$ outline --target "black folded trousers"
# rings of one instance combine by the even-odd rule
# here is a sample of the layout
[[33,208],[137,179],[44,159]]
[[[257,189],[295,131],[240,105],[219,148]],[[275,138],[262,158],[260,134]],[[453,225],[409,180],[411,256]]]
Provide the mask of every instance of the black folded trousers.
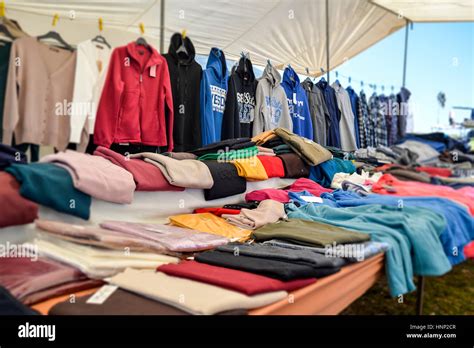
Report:
[[214,161],[203,161],[203,163],[207,165],[209,169],[214,182],[213,187],[209,189],[204,189],[204,194],[205,200],[212,200],[226,197],[246,192],[246,179],[239,176],[236,168],[234,164],[230,163]]
[[337,267],[325,268],[316,268],[303,264],[293,263],[276,260],[240,255],[237,256],[232,253],[216,251],[209,251],[198,254],[195,258],[196,261],[217,266],[235,269],[274,278],[285,281],[308,278],[320,278],[337,272],[341,269]]

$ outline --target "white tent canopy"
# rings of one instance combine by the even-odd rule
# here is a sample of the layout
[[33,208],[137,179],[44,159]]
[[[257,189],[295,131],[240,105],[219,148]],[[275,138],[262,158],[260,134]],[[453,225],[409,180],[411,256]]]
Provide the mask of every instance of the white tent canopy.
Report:
[[[250,52],[252,60],[255,64],[265,65],[268,58],[275,65],[291,64],[294,69],[303,74],[307,67],[312,75],[319,75],[322,68],[326,69],[326,0],[165,0],[165,10],[164,47],[167,52],[169,39],[173,33],[185,30],[194,43],[198,54],[208,54],[211,47],[218,47],[224,50],[228,58],[237,59],[242,51]],[[70,43],[78,43],[98,34],[98,18],[102,16],[104,23],[104,35],[112,45],[123,45],[139,36],[138,24],[142,22],[145,26],[145,35],[154,46],[159,47],[160,19],[160,0],[85,0],[81,1],[59,0],[20,0],[6,2],[7,16],[18,21],[25,31],[35,36],[50,31],[53,14],[58,13],[61,19],[55,29]],[[329,0],[329,44],[330,70],[339,65],[405,25],[407,20],[396,11],[407,11],[407,19],[415,20],[421,16],[417,3],[429,8],[435,8],[436,1],[399,1],[343,0]],[[471,0],[441,2],[465,6],[467,2],[471,3],[471,14],[469,19],[469,7],[462,18],[473,20]],[[459,20],[458,11],[451,12],[445,7],[443,20]],[[440,11],[432,10],[433,18],[439,19]]]

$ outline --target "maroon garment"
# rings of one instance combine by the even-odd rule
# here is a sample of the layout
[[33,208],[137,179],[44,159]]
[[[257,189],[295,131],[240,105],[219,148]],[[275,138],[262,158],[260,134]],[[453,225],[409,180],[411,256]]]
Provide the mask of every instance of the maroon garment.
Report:
[[262,201],[267,199],[271,199],[282,203],[286,203],[290,202],[288,194],[290,192],[296,192],[307,191],[314,195],[318,197],[323,193],[328,192],[332,192],[332,189],[327,189],[321,186],[315,182],[309,179],[305,178],[301,178],[296,180],[293,184],[283,189],[265,189],[257,190],[250,192],[246,194],[245,198],[247,202],[256,201]]
[[171,276],[176,276],[202,282],[243,293],[247,295],[251,295],[282,290],[291,291],[301,288],[316,282],[315,278],[302,279],[284,282],[279,280],[251,273],[202,263],[195,261],[185,261],[178,264],[168,264],[160,266],[157,270]]
[[0,228],[9,226],[26,224],[33,222],[38,215],[38,206],[37,204],[22,197],[19,192],[21,186],[11,174],[4,172],[0,172],[0,200],[1,204],[0,219]]
[[241,211],[238,209],[234,209],[215,207],[211,207],[209,208],[198,208],[193,211],[193,213],[204,213],[208,212],[220,217],[224,214],[229,214],[236,215],[240,214]]
[[274,156],[257,156],[258,160],[259,159],[266,171],[268,178],[275,177],[285,177],[285,171],[282,159],[280,157]]
[[17,298],[21,300],[34,293],[39,291],[72,281],[88,279],[85,275],[77,269],[71,267],[46,258],[39,258],[33,261],[31,258],[11,257],[2,257],[0,260],[0,284],[6,288]]
[[154,165],[141,159],[130,158],[101,146],[100,146],[94,151],[94,155],[103,157],[115,164],[123,168],[132,174],[137,187],[136,188],[137,191],[183,191],[185,188],[170,185],[168,181],[163,175],[160,169]]

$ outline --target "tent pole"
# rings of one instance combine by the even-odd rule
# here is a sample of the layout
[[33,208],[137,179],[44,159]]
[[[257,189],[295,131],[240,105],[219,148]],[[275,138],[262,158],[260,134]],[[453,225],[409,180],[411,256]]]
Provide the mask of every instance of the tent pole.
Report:
[[160,0],[160,53],[163,54],[164,54],[164,39],[165,19],[165,0]]
[[328,86],[330,83],[330,72],[329,74],[330,66],[330,56],[329,45],[330,47],[329,40],[329,0],[326,0],[325,6],[326,8],[326,64],[327,80]]
[[409,28],[410,22],[407,20],[406,19],[405,38],[404,55],[403,72],[403,81],[402,86],[405,87],[406,83],[406,79],[407,61],[408,41],[409,33]]
[[418,279],[417,300],[416,307],[417,315],[422,315],[423,313],[423,301],[424,293],[425,277],[421,276],[419,276]]

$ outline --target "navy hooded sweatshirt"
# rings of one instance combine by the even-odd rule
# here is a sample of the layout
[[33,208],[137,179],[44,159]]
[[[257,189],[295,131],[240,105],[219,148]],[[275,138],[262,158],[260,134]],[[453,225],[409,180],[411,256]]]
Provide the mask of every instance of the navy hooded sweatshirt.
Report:
[[202,146],[207,145],[221,140],[222,121],[225,108],[226,99],[228,84],[228,72],[224,52],[217,48],[212,48],[208,60],[206,68],[203,72],[201,83],[201,118],[202,140]]
[[290,67],[287,67],[284,72],[283,79],[281,84],[284,89],[286,94],[291,117],[292,117],[293,129],[293,133],[294,133],[307,138],[313,141],[313,128],[308,101],[304,88],[300,84],[299,78],[295,71]]

